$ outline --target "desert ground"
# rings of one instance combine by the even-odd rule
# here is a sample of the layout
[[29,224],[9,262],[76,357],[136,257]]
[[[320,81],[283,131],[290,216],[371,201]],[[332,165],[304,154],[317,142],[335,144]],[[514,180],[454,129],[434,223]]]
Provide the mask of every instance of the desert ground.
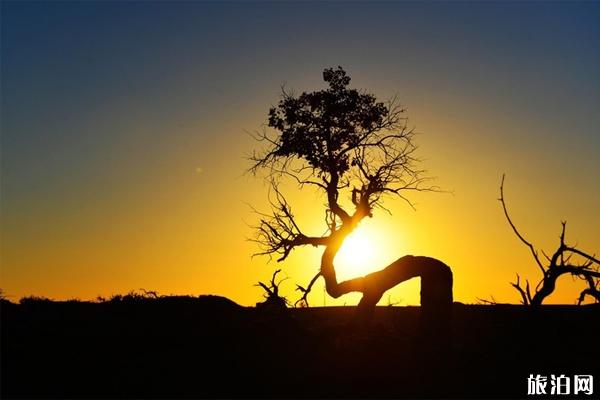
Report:
[[378,307],[368,327],[351,324],[354,307],[338,307],[289,309],[242,307],[224,297],[214,296],[153,298],[129,295],[102,302],[56,302],[40,299],[29,299],[18,304],[3,300],[1,305],[2,339],[2,398],[196,398],[200,397],[391,398],[527,398],[527,377],[531,374],[597,374],[600,349],[596,343],[600,332],[600,307],[596,305],[580,306],[544,306],[537,310],[516,305],[472,305],[454,304],[452,327],[424,336],[419,327],[420,307]]

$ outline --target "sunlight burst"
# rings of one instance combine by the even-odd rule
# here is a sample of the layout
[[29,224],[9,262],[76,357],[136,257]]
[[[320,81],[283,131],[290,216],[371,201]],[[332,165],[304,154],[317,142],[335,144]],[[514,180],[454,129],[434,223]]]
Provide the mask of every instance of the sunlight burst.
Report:
[[375,270],[377,266],[373,264],[378,260],[378,247],[374,242],[372,237],[363,230],[356,230],[347,237],[339,251],[335,259],[336,266],[340,275],[339,278],[348,278],[360,276]]

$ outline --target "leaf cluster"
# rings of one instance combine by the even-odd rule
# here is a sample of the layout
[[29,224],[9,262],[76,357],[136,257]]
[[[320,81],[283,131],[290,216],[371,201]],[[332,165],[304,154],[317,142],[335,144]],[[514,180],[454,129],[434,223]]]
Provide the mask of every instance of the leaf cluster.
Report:
[[277,157],[297,156],[306,160],[312,167],[328,173],[336,173],[341,176],[348,170],[352,162],[349,150],[357,147],[367,134],[382,126],[390,111],[383,102],[378,102],[372,94],[362,93],[358,90],[349,88],[350,78],[342,68],[329,68],[324,70],[323,78],[329,87],[324,90],[303,93],[297,97],[284,91],[283,95],[277,106],[269,109],[268,126],[281,132],[278,145],[272,156]]

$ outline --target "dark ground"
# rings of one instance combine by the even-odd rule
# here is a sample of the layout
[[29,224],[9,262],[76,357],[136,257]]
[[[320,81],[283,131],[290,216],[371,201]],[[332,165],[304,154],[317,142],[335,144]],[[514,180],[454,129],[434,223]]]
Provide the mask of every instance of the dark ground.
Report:
[[[424,339],[418,330],[419,307],[379,307],[370,329],[348,328],[354,307],[342,307],[276,310],[262,310],[241,307],[223,298],[212,296],[201,297],[127,298],[101,303],[32,301],[17,305],[1,301],[1,397],[88,398],[268,397],[519,398],[540,398],[544,396],[527,396],[527,377],[531,374],[594,374],[598,381],[600,310],[599,306],[545,306],[536,311],[519,306],[455,304],[451,346],[437,340],[448,332],[438,331],[438,339]],[[596,387],[592,397],[596,398],[600,388]]]

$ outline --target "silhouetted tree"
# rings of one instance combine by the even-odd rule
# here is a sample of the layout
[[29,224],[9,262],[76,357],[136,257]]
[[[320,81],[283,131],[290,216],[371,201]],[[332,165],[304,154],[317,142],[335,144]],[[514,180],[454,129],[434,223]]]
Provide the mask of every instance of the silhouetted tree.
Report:
[[[586,295],[593,297],[596,302],[600,302],[600,261],[592,255],[566,244],[565,239],[566,221],[561,222],[562,226],[559,245],[553,254],[549,256],[542,250],[541,252],[547,263],[546,267],[541,261],[538,250],[528,241],[519,232],[509,216],[504,197],[504,174],[500,186],[500,200],[506,218],[514,233],[529,249],[542,274],[541,278],[537,284],[532,295],[529,281],[525,280],[525,287],[522,286],[519,275],[516,276],[516,281],[510,284],[520,293],[522,305],[539,306],[556,289],[556,282],[559,277],[566,274],[584,280],[588,287],[582,291],[578,299],[578,304],[582,303]],[[579,257],[580,262],[576,263],[571,261],[573,256]]]
[[[253,154],[251,172],[265,171],[272,188],[270,199],[272,208],[271,213],[262,213],[255,240],[261,247],[260,255],[277,256],[277,261],[284,261],[294,248],[307,245],[324,247],[320,268],[307,286],[297,286],[303,297],[295,304],[308,305],[307,297],[317,279],[323,276],[328,295],[337,298],[352,291],[364,293],[358,309],[372,309],[385,291],[406,280],[416,276],[422,277],[422,303],[452,304],[452,275],[450,269],[440,261],[426,257],[405,256],[380,271],[358,278],[338,283],[333,261],[344,240],[365,217],[372,217],[376,207],[386,210],[382,205],[384,196],[389,195],[402,199],[412,207],[412,202],[406,197],[407,193],[417,191],[436,191],[422,169],[418,168],[419,161],[415,156],[414,130],[408,128],[404,110],[395,98],[385,103],[377,100],[374,95],[349,88],[350,78],[342,68],[324,70],[323,79],[329,85],[327,89],[295,95],[283,89],[280,102],[269,110],[267,129],[256,134],[256,139],[266,144],[262,152]],[[326,195],[325,216],[325,234],[315,236],[306,234],[295,219],[290,205],[277,184],[285,177],[290,178],[302,188],[312,187]],[[350,208],[339,201],[342,195],[347,196]]]
[[259,281],[256,286],[263,288],[265,292],[264,296],[265,300],[264,302],[256,303],[257,307],[282,308],[286,308],[288,303],[287,299],[279,295],[279,285],[288,278],[284,278],[277,282],[276,279],[277,275],[281,272],[281,269],[277,269],[273,274],[270,282],[267,284]]

